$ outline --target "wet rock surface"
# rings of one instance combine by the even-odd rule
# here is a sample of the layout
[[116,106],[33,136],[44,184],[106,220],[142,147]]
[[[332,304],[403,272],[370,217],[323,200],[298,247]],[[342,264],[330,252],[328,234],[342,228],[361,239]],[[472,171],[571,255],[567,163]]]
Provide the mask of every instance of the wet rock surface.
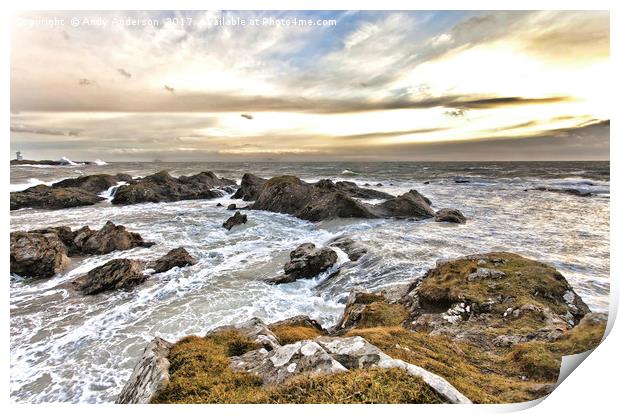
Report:
[[85,295],[92,295],[107,291],[121,289],[126,289],[134,287],[144,282],[149,277],[144,272],[144,262],[139,260],[129,259],[114,259],[101,266],[94,268],[86,274],[75,279],[71,283],[72,287]]
[[582,197],[588,197],[593,196],[593,193],[589,191],[583,191],[578,189],[570,188],[558,188],[540,186],[532,189],[535,191],[543,191],[557,193],[565,194]]
[[60,181],[56,183],[52,184],[52,188],[77,188],[96,194],[106,191],[109,188],[116,185],[120,182],[132,183],[136,181],[128,174],[119,173],[115,175],[101,174],[82,176],[75,178],[71,178]]
[[54,188],[43,185],[38,185],[19,192],[11,192],[10,197],[10,210],[15,210],[23,208],[35,208],[53,210],[83,206],[93,205],[105,199],[86,190],[75,188]]
[[440,222],[446,222],[462,224],[466,223],[466,218],[459,210],[450,208],[439,209],[435,214],[435,221]]
[[264,185],[268,181],[265,179],[249,173],[245,173],[241,180],[240,187],[231,198],[236,199],[241,199],[244,201],[255,201],[262,190]]
[[312,243],[304,243],[290,253],[290,261],[285,264],[284,269],[284,275],[269,279],[269,283],[277,284],[294,282],[299,279],[312,278],[325,271],[335,264],[338,258],[337,254],[334,250],[327,247],[318,248]]
[[180,247],[171,250],[163,256],[148,265],[148,267],[152,267],[154,269],[154,273],[160,273],[165,272],[175,267],[179,267],[180,268],[193,265],[197,263],[196,259],[187,252],[185,248]]
[[27,232],[12,232],[10,236],[10,272],[25,277],[50,277],[66,269],[70,262],[67,253],[67,249],[56,233],[52,232],[43,232],[39,233]]
[[230,231],[233,227],[241,225],[247,223],[247,215],[243,214],[241,214],[238,210],[234,215],[227,219],[223,224],[223,226],[225,229]]
[[222,196],[226,191],[217,189],[217,187],[223,187],[235,185],[235,181],[217,177],[213,172],[203,172],[190,176],[181,176],[177,178],[172,177],[167,171],[162,171],[155,174],[142,178],[138,182],[120,187],[115,194],[112,203],[122,205],[133,204],[147,202],[158,202],[203,199],[209,199]]
[[[372,218],[393,217],[426,218],[432,217],[434,213],[430,206],[430,200],[414,190],[397,197],[384,193],[359,187],[353,183],[346,182],[336,183],[329,180],[322,180],[313,184],[305,182],[294,176],[273,177],[265,183],[262,190],[252,208],[260,210],[291,214],[299,218],[311,221],[318,221],[334,218]],[[355,197],[372,198],[383,198],[388,200],[378,205],[369,204],[358,201]]]

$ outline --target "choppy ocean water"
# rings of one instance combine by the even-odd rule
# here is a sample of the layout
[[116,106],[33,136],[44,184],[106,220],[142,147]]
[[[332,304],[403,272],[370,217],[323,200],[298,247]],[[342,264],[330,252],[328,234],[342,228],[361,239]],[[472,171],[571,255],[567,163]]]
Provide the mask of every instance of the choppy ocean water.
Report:
[[[119,392],[147,342],[155,335],[172,341],[186,334],[201,334],[218,325],[241,321],[256,315],[270,322],[303,313],[329,325],[335,322],[344,308],[342,301],[353,287],[379,289],[418,278],[438,260],[473,253],[504,250],[514,252],[554,265],[565,275],[592,310],[607,312],[609,289],[609,162],[496,163],[112,163],[108,165],[57,167],[27,166],[11,167],[11,191],[85,174],[125,172],[137,177],[165,169],[176,176],[211,170],[220,176],[239,180],[245,171],[266,177],[291,173],[311,182],[323,178],[351,181],[397,195],[414,188],[431,199],[435,208],[452,207],[460,209],[469,219],[465,226],[429,221],[346,219],[314,224],[276,213],[248,211],[248,225],[227,232],[220,226],[232,213],[216,206],[218,202],[226,205],[229,198],[117,207],[105,202],[95,206],[55,211],[27,210],[11,211],[11,231],[59,225],[100,227],[109,219],[157,243],[154,247],[74,260],[69,271],[48,280],[26,281],[12,275],[10,284],[11,324],[11,399],[22,402],[112,402]],[[280,273],[290,250],[307,241],[320,245],[339,235],[348,235],[366,245],[378,258],[361,271],[347,274],[335,283],[322,283],[322,277],[272,287],[261,280]],[[197,265],[152,276],[146,283],[133,290],[82,297],[58,287],[64,282],[116,257],[153,259],[181,245],[199,260]],[[561,193],[522,191],[538,186],[577,189],[594,193],[593,197],[578,197]],[[339,254],[339,264],[347,260],[346,255]]]

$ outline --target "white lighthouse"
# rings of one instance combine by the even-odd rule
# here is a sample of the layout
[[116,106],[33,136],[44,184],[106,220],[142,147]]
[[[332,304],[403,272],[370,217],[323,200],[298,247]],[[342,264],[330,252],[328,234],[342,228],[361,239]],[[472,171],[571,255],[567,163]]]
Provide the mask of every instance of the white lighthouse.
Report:
[[23,160],[23,156],[21,152],[22,151],[17,151],[16,154],[16,160],[19,161]]

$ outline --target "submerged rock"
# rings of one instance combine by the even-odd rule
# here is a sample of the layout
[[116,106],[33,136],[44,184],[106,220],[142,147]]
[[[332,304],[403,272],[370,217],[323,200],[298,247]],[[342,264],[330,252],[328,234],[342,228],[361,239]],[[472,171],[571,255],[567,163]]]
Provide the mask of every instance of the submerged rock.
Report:
[[19,231],[10,233],[10,272],[25,277],[50,277],[66,269],[71,262],[67,255],[67,249],[57,234],[53,232],[21,232]]
[[241,225],[247,223],[247,215],[243,214],[241,214],[238,210],[234,215],[229,218],[223,223],[223,227],[227,230],[231,230],[234,226]]
[[195,265],[197,263],[196,259],[189,254],[183,247],[179,247],[171,250],[166,254],[152,263],[149,267],[151,267],[154,269],[154,273],[160,273],[165,272],[175,267],[183,267]]
[[466,218],[459,210],[451,208],[446,208],[438,210],[435,214],[435,221],[440,222],[447,222],[463,224],[466,223]]
[[36,208],[54,210],[82,206],[86,206],[93,205],[105,199],[86,190],[75,188],[54,188],[43,185],[38,185],[19,192],[11,192],[10,197],[10,210],[14,210],[24,208]]
[[535,188],[532,190],[541,191],[545,191],[549,192],[560,193],[577,196],[582,197],[589,197],[593,195],[593,193],[589,191],[582,191],[578,189],[570,188],[556,188],[540,186]]
[[325,247],[319,249],[312,243],[304,243],[290,253],[290,261],[285,264],[284,269],[285,275],[269,279],[269,282],[274,284],[289,283],[304,278],[312,278],[325,271],[335,264],[338,258],[337,253],[332,249]]
[[355,262],[368,252],[367,248],[363,245],[349,237],[345,236],[340,236],[328,242],[328,246],[332,247],[336,247],[344,251],[352,262]]
[[144,262],[132,259],[113,259],[103,265],[93,269],[86,274],[75,279],[71,283],[74,288],[85,295],[94,295],[105,291],[131,288],[144,282],[149,277],[144,272]]
[[264,185],[268,181],[265,179],[249,173],[247,173],[242,176],[240,187],[231,198],[236,199],[241,199],[244,201],[255,201],[262,190]]
[[215,187],[223,187],[236,184],[234,181],[217,177],[213,172],[203,172],[190,176],[181,176],[177,178],[172,177],[167,171],[162,171],[157,173],[143,178],[135,183],[123,186],[118,189],[112,201],[113,204],[119,204],[123,205],[147,202],[157,202],[215,198],[222,196],[222,191],[216,190]]

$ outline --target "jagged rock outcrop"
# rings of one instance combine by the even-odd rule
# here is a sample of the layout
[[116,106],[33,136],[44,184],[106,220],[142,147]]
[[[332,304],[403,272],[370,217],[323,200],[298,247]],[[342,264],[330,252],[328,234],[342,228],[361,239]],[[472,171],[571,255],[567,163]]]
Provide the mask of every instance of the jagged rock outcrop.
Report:
[[189,254],[184,248],[180,247],[171,250],[166,254],[148,265],[154,269],[154,273],[160,273],[165,272],[175,267],[182,267],[191,266],[197,263],[196,259]]
[[233,227],[247,223],[247,215],[243,214],[241,214],[238,210],[234,215],[230,217],[223,223],[223,227],[227,230],[231,230]]
[[75,207],[93,205],[105,199],[86,190],[75,188],[54,188],[44,185],[38,185],[19,192],[11,192],[10,197],[10,210],[15,210],[23,208],[35,208],[53,210]]
[[121,289],[129,289],[142,283],[149,277],[144,272],[144,262],[139,260],[129,259],[113,259],[101,266],[94,268],[86,274],[71,281],[72,287],[85,295],[92,295],[107,291]]
[[144,241],[139,233],[127,231],[125,227],[121,225],[116,225],[109,220],[100,230],[92,230],[86,226],[75,231],[71,245],[68,245],[69,249],[72,254],[106,254],[118,250],[126,250],[138,247],[151,247],[154,243]]
[[290,261],[285,264],[284,269],[284,275],[269,279],[269,283],[277,284],[294,282],[298,279],[307,278],[312,278],[325,271],[335,264],[338,258],[337,254],[334,250],[327,247],[318,248],[312,243],[304,243],[290,253]]
[[71,262],[67,255],[67,249],[57,234],[53,232],[40,232],[42,233],[16,231],[10,234],[10,272],[25,277],[50,277],[66,269]]
[[202,199],[209,199],[222,196],[224,190],[218,190],[217,187],[224,187],[236,184],[234,181],[217,177],[213,172],[203,172],[190,176],[181,176],[177,178],[172,177],[167,171],[162,171],[155,174],[142,178],[138,182],[120,187],[117,191],[112,201],[113,204],[122,205],[133,204],[147,202],[157,202]]
[[69,257],[75,256],[108,254],[113,251],[152,246],[153,242],[145,242],[139,234],[127,231],[124,226],[118,226],[111,222],[107,222],[100,230],[92,230],[87,226],[74,231],[69,226],[62,226],[33,230],[25,232],[11,232],[11,272],[29,277],[50,277],[66,269],[70,262]]
[[124,404],[144,404],[149,403],[152,397],[158,389],[164,388],[169,380],[169,361],[167,358],[173,344],[160,338],[154,338],[147,346],[144,351],[139,362],[134,369],[131,376],[118,397],[115,403]]
[[65,179],[49,186],[45,185],[38,185],[19,192],[11,192],[11,210],[23,208],[60,209],[92,205],[104,200],[99,194],[111,187],[116,185],[120,182],[136,183],[130,175],[120,173],[115,175],[103,174],[89,175]]
[[438,210],[435,214],[435,221],[440,222],[446,222],[462,224],[466,223],[466,218],[459,210],[451,208],[446,208]]
[[352,194],[359,195],[363,193],[372,198],[379,198],[377,194],[369,195],[366,189],[362,189],[352,183],[338,184],[326,179],[313,184],[305,182],[294,176],[273,177],[265,183],[262,190],[252,208],[260,210],[291,214],[299,218],[311,221],[318,221],[334,218],[372,218],[393,217],[424,218],[432,217],[434,213],[430,206],[429,200],[414,190],[397,197],[382,193],[388,200],[378,205],[369,204],[356,200]]
[[255,201],[262,190],[264,185],[268,181],[265,179],[249,173],[245,173],[241,180],[240,187],[231,198],[236,199],[241,199],[244,201]]
[[381,191],[359,187],[356,183],[348,181],[340,181],[335,183],[336,188],[345,192],[352,197],[356,198],[369,199],[385,199],[385,200],[394,198],[394,196],[390,194]]
[[114,175],[104,174],[89,175],[66,179],[53,184],[52,183],[52,188],[77,188],[96,194],[98,194],[121,182],[131,183],[136,181],[128,174],[119,173]]

